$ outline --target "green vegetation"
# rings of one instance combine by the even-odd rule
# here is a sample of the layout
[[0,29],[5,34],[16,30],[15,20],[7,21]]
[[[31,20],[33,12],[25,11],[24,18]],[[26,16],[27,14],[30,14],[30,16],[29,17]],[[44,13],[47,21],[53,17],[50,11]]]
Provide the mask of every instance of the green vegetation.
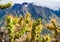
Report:
[[0,4],[0,9],[5,9],[9,7],[11,7],[12,3],[10,2],[6,4]]
[[[56,42],[60,42],[60,38],[56,39],[57,36],[59,36],[60,30],[57,24],[55,19],[51,19],[51,22],[45,25],[43,25],[42,20],[41,18],[40,18],[36,20],[35,20],[31,18],[31,14],[28,12],[24,15],[26,16],[21,16],[19,17],[11,15],[7,15],[6,18],[6,22],[5,20],[6,26],[6,30],[8,30],[7,33],[9,37],[9,42],[52,42],[52,41]],[[44,28],[45,26],[48,30],[52,31],[52,34],[51,35],[49,34],[44,35],[42,34],[41,33]]]
[[13,22],[13,18],[10,14],[10,16],[7,16],[6,19],[8,32],[9,38],[9,42],[14,42],[14,27]]

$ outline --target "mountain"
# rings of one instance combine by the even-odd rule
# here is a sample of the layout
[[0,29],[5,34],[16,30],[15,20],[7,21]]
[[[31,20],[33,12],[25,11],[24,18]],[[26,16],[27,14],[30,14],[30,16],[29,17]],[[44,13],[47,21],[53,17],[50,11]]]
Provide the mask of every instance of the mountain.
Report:
[[47,22],[50,18],[55,17],[53,18],[58,18],[59,20],[60,16],[60,9],[58,10],[48,9],[50,8],[39,6],[35,5],[32,3],[27,3],[25,2],[21,4],[14,4],[13,6],[6,9],[0,9],[0,25],[5,23],[3,23],[3,22],[5,18],[6,15],[10,13],[14,15],[21,16],[19,15],[24,15],[27,10],[30,14],[31,12],[32,18],[38,19],[36,18],[41,18],[45,21],[46,20]]

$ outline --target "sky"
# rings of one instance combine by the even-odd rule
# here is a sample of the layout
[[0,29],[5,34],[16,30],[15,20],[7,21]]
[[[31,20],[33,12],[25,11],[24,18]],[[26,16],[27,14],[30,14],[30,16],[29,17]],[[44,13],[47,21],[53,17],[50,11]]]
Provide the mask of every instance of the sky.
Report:
[[0,0],[0,4],[3,4],[7,3],[11,1],[12,1],[14,6],[15,3],[19,3],[22,4],[24,2],[32,3],[32,1],[34,5],[46,7],[56,10],[58,10],[60,7],[60,0]]

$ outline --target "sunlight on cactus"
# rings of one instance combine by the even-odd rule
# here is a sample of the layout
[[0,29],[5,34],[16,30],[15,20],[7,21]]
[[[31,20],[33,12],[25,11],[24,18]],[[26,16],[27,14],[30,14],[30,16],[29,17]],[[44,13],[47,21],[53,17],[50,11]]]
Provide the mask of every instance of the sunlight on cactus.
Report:
[[8,8],[12,6],[12,2],[10,2],[6,4],[0,4],[0,9],[4,9]]
[[47,28],[51,30],[54,30],[55,27],[54,26],[52,23],[50,23],[46,25]]
[[60,29],[57,29],[57,32],[60,33]]
[[[42,20],[43,19],[39,18],[35,20],[36,19],[32,19],[31,15],[28,11],[25,15],[26,16],[22,16],[18,17],[19,16],[14,16],[10,14],[6,16],[5,22],[6,26],[5,24],[6,28],[6,30],[9,30],[7,31],[8,37],[8,41],[11,42],[60,42],[60,30],[57,24],[57,20],[52,18],[49,23],[48,22],[45,26],[42,22]],[[51,30],[52,34],[41,34],[43,29],[46,27],[50,32]]]
[[[57,22],[56,19],[51,19],[51,23],[53,24],[48,24],[47,27],[49,29],[54,32],[53,34],[54,36],[53,37],[55,40],[55,42],[59,42],[60,37],[59,39],[55,39],[59,37],[60,28],[59,30],[57,23],[55,22]],[[52,30],[52,29],[53,29],[54,30]]]
[[7,25],[8,32],[9,38],[9,42],[14,42],[14,28],[13,21],[13,17],[14,16],[10,15],[6,17]]

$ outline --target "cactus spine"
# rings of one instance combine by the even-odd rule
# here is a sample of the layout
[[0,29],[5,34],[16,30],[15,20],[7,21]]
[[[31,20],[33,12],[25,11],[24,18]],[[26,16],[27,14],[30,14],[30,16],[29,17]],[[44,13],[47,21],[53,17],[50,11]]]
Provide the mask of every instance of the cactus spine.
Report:
[[9,37],[9,42],[14,42],[14,29],[13,20],[13,16],[9,15],[11,16],[7,16],[6,18],[7,22],[8,33]]
[[40,39],[40,35],[42,28],[43,27],[41,23],[41,19],[39,19],[33,23],[32,33],[32,37],[33,41],[31,42],[35,41],[33,42],[41,42],[39,41]]

